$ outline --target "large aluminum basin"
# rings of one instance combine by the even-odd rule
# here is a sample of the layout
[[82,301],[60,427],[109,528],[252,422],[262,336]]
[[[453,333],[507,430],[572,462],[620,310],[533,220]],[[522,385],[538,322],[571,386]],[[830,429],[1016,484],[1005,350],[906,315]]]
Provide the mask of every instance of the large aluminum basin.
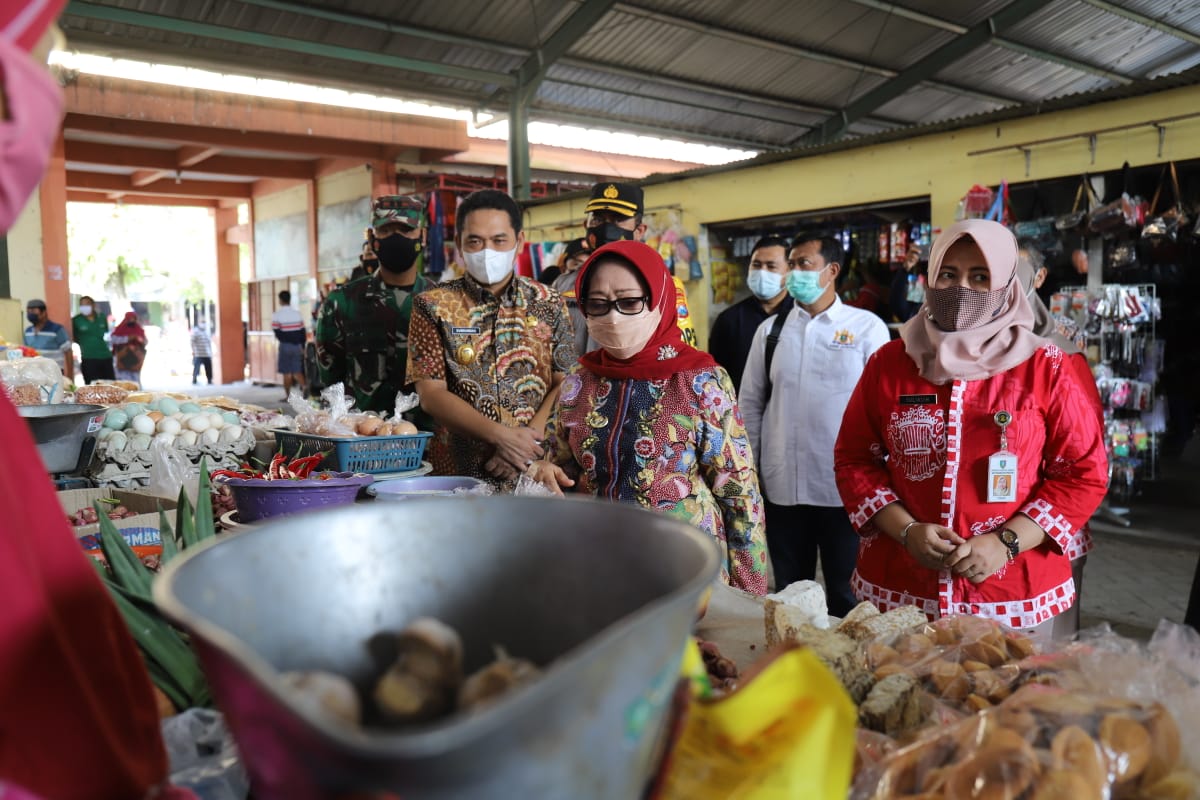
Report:
[[[388,790],[407,800],[462,798],[636,798],[652,769],[684,642],[694,621],[700,596],[718,574],[719,551],[704,533],[662,514],[631,506],[588,500],[495,496],[425,499],[339,509],[286,519],[220,540],[174,561],[155,583],[154,598],[164,612],[191,633],[219,705],[226,714],[253,780],[255,798],[317,798],[353,790]],[[546,668],[541,680],[510,693],[491,708],[403,732],[355,732],[298,707],[279,684],[279,670],[322,669],[342,673],[366,688],[387,664],[373,657],[367,641],[381,631],[398,630],[417,616],[434,616],[457,628],[464,641],[468,672],[490,660],[495,643]]]

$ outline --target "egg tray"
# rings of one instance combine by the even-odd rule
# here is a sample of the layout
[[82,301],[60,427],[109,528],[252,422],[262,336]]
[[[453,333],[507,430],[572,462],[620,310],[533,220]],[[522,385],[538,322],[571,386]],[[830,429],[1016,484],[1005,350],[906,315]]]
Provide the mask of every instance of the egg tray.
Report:
[[[216,460],[243,456],[254,448],[256,441],[253,431],[249,428],[244,428],[241,436],[236,442],[188,446],[173,445],[172,449],[186,457],[194,463],[198,463],[202,456],[208,456],[210,464]],[[98,447],[95,460],[114,463],[125,466],[130,465],[140,465],[149,466],[152,462],[151,450],[134,451],[127,449],[111,454],[106,447]]]

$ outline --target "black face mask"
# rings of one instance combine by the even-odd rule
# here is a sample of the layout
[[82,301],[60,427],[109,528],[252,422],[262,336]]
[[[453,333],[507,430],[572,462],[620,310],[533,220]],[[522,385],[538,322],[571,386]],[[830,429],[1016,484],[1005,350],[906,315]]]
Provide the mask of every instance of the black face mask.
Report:
[[375,250],[379,260],[380,267],[392,273],[403,273],[413,266],[421,250],[420,240],[412,239],[396,234],[383,238],[375,239]]
[[634,231],[624,229],[615,223],[609,222],[587,228],[587,238],[592,250],[612,242],[634,239]]
[[36,325],[40,319],[40,314],[37,312],[29,312],[26,316],[28,321],[32,324]]

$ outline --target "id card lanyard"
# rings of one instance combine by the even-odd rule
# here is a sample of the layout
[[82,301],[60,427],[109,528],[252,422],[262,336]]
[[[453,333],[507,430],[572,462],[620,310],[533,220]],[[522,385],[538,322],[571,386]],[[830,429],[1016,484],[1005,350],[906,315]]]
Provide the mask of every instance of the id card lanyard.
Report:
[[1000,430],[1000,449],[989,457],[987,476],[987,502],[992,503],[1014,502],[1016,498],[1018,460],[1016,454],[1009,451],[1006,430],[1012,419],[1011,412],[1001,410],[992,417]]

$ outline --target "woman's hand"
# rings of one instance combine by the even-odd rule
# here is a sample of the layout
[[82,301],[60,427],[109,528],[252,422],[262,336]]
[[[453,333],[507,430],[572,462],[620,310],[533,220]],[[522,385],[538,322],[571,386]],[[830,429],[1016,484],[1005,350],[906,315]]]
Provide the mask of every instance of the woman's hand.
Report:
[[568,477],[564,470],[547,460],[537,460],[529,467],[527,474],[534,480],[540,483],[556,495],[563,496],[562,488],[569,488],[575,485],[575,481]]
[[976,536],[960,545],[944,559],[944,567],[976,584],[980,583],[1004,567],[1008,561],[1008,549],[1000,540],[998,535],[990,533]]
[[920,564],[929,569],[940,570],[944,568],[943,560],[966,542],[949,528],[930,523],[918,523],[910,527],[904,541],[905,550]]
[[492,443],[495,447],[494,458],[502,461],[518,474],[528,468],[534,460],[541,458],[544,453],[541,443],[540,435],[530,428],[525,426],[512,428],[497,424],[493,431],[494,437]]

